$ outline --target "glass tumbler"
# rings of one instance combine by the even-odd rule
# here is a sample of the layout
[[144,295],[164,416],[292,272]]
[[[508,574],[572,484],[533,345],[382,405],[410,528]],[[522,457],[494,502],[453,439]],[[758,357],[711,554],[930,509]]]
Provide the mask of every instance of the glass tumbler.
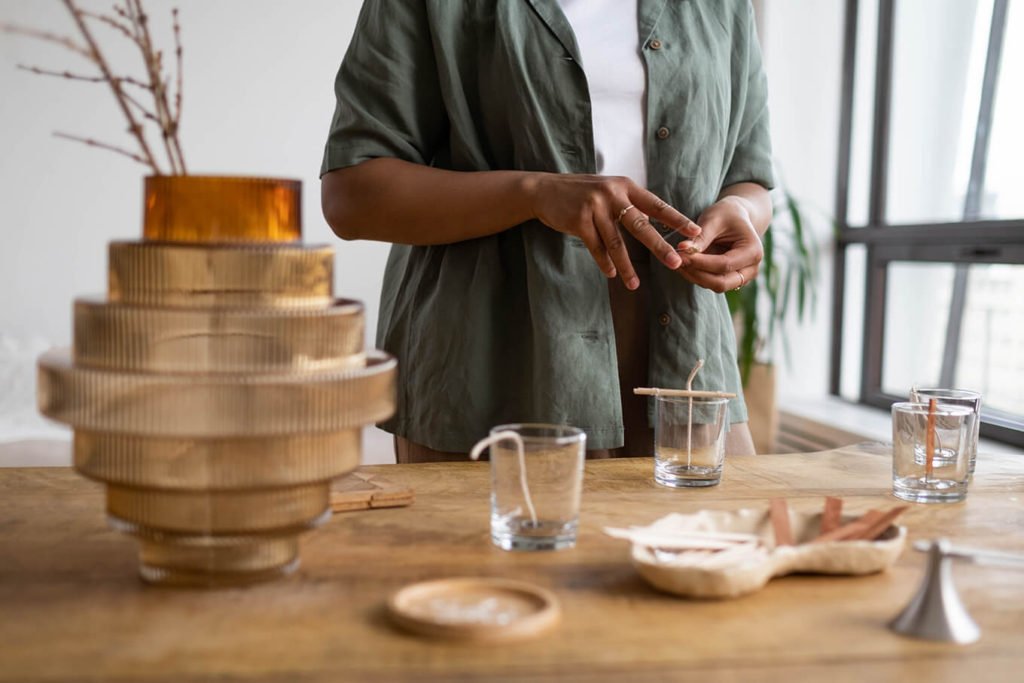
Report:
[[912,502],[933,503],[962,501],[966,496],[969,473],[969,455],[973,413],[968,407],[951,405],[937,405],[932,411],[928,403],[903,402],[892,405],[893,433],[893,493],[896,497]]
[[980,415],[982,396],[979,392],[969,390],[936,388],[912,388],[910,394],[910,401],[926,403],[933,398],[937,400],[940,405],[956,405],[970,408],[973,413],[969,437],[969,474],[973,475],[976,465],[980,423]]
[[490,447],[491,489],[491,538],[496,546],[505,550],[556,550],[574,547],[576,542],[585,455],[586,434],[581,430],[570,426],[539,424],[509,424],[494,427],[487,438],[478,443],[473,450],[474,457],[486,447]]
[[660,484],[671,487],[699,487],[716,485],[720,482],[725,454],[725,437],[728,419],[728,398],[695,398],[658,396],[655,401],[656,408],[655,429],[655,480]]

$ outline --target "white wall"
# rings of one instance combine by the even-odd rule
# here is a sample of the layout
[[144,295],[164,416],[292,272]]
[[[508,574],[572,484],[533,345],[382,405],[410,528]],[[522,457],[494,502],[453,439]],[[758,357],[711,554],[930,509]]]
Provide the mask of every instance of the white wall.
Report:
[[[14,69],[17,62],[57,69],[88,70],[81,60],[63,49],[0,33],[0,246],[0,441],[46,434],[45,424],[34,415],[34,356],[47,345],[68,345],[71,333],[71,305],[73,297],[105,290],[106,242],[115,239],[138,239],[141,227],[141,188],[146,169],[131,160],[52,137],[55,129],[130,145],[112,96],[102,86],[41,77]],[[146,3],[163,38],[171,6],[180,7],[185,61],[182,141],[190,172],[302,178],[305,242],[336,244],[336,293],[366,301],[369,331],[375,328],[378,293],[387,246],[368,243],[340,243],[326,225],[320,212],[318,170],[334,104],[333,78],[348,43],[361,0],[303,0],[297,3],[266,0],[150,0]],[[2,0],[0,20],[71,34],[74,28],[58,0]],[[135,65],[133,52],[121,50],[110,61]],[[110,2],[83,0],[84,6],[106,10]]]
[[792,364],[787,364],[780,348],[775,350],[781,401],[791,397],[824,396],[828,390],[833,255],[831,222],[835,193],[844,9],[844,0],[764,0],[764,23],[763,50],[768,81],[773,148],[780,180],[814,218],[811,226],[819,248],[817,306],[813,320],[803,325],[789,324],[784,333],[788,340]]

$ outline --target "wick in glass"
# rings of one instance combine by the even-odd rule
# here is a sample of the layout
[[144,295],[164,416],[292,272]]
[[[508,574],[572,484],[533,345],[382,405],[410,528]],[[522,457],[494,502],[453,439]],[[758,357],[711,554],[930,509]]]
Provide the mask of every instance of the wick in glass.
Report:
[[516,432],[508,430],[492,434],[475,444],[470,454],[471,460],[478,460],[483,451],[493,445],[505,439],[512,440],[516,445],[520,476],[520,485],[526,505],[529,511],[532,525],[536,529],[538,522],[536,512],[529,490],[526,473],[525,454],[525,449],[522,437]]
[[[691,466],[692,423],[693,403],[693,399],[691,396],[688,400],[688,418],[687,441],[687,467]],[[692,391],[692,383],[698,371],[703,367],[704,359],[699,359],[689,374],[686,385],[686,391]]]
[[930,483],[933,475],[936,428],[935,421],[936,417],[937,399],[931,398],[928,403],[928,411],[926,429],[926,473],[925,480]]

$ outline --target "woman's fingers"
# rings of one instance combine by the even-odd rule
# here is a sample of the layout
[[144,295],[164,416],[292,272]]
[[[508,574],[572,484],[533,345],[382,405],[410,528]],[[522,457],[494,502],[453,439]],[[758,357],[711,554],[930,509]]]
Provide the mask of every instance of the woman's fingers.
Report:
[[633,235],[667,267],[674,270],[686,262],[652,224],[649,216],[689,237],[701,234],[701,228],[657,196],[638,186],[630,178],[565,174],[537,174],[528,190],[535,217],[553,229],[582,239],[601,270],[610,277],[619,275],[629,289],[636,289],[639,283],[620,227]]
[[755,265],[720,274],[689,268],[683,268],[677,271],[686,280],[704,288],[720,293],[738,289],[754,279],[757,275],[759,268]]
[[657,257],[664,265],[673,270],[682,265],[682,260],[675,248],[665,240],[650,222],[645,214],[634,206],[630,206],[626,212],[620,211],[619,221],[631,234]]
[[602,239],[596,230],[582,230],[579,235],[594,260],[604,275],[609,278],[614,278],[617,274],[617,270],[608,252]]
[[618,227],[615,223],[613,216],[608,215],[606,211],[598,211],[593,214],[592,220],[597,231],[622,280],[628,289],[634,290],[640,285],[625,244]]
[[701,234],[701,227],[652,192],[638,186],[633,185],[629,193],[629,199],[640,211],[682,234],[692,238]]
[[716,274],[725,274],[739,270],[744,267],[752,265],[756,267],[761,261],[763,257],[763,249],[759,242],[749,241],[751,242],[736,242],[728,250],[721,254],[701,253],[695,253],[687,254],[687,267]]

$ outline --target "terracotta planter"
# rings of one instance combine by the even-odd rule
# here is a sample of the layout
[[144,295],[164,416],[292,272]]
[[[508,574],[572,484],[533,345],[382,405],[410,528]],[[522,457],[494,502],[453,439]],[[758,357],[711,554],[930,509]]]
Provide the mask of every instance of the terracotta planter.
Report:
[[749,426],[756,450],[760,454],[775,453],[779,426],[779,420],[776,396],[776,373],[774,364],[754,363],[751,367],[750,374],[744,388],[744,395],[749,417]]

